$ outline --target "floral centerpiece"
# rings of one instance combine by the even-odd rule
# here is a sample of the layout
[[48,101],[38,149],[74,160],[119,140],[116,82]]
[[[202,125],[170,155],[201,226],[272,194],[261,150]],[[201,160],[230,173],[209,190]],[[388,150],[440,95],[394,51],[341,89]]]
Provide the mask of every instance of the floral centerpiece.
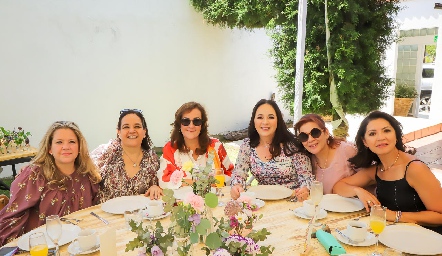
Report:
[[[252,212],[259,208],[254,204],[253,204],[251,199],[242,195],[237,201],[232,201],[228,202],[224,210],[227,219],[222,218],[214,225],[219,227],[217,231],[222,237],[222,244],[213,252],[213,256],[238,256],[261,255],[271,255],[274,249],[272,246],[263,246],[258,244],[259,241],[264,241],[270,233],[266,228],[256,231],[252,229],[255,222],[262,218],[262,215],[257,215]],[[206,255],[210,255],[210,248],[205,247]]]
[[136,248],[142,248],[139,252],[138,256],[143,256],[147,255],[152,256],[161,256],[166,255],[169,246],[170,248],[174,241],[174,237],[173,232],[170,226],[166,231],[158,220],[153,228],[151,225],[144,228],[142,222],[138,224],[135,221],[131,220],[129,224],[131,228],[131,230],[137,234],[136,238],[128,243],[125,250],[127,252],[135,249]]
[[31,136],[31,132],[25,132],[23,128],[22,127],[18,127],[16,132],[15,127],[13,131],[8,130],[3,127],[0,127],[0,153],[6,153],[6,150],[10,149],[11,152],[15,152],[17,148],[15,147],[29,146],[29,138],[27,137]]

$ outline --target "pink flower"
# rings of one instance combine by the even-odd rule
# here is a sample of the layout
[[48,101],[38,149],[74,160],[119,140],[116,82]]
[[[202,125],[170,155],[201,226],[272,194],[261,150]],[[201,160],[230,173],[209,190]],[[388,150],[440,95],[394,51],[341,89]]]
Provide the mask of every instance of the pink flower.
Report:
[[193,193],[188,193],[184,201],[184,203],[190,204],[197,212],[201,212],[204,210],[205,202],[204,204],[204,199],[200,196]]
[[246,203],[251,205],[253,200],[252,198],[248,196],[243,195],[241,196],[236,200],[239,202]]
[[171,189],[179,189],[177,188],[181,187],[183,178],[184,176],[184,172],[180,170],[176,170],[171,174],[170,179],[169,186],[167,186]]

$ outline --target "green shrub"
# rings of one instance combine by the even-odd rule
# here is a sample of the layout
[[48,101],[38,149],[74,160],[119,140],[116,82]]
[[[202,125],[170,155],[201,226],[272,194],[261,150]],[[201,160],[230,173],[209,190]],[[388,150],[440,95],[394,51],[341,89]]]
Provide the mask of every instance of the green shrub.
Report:
[[417,92],[414,86],[407,85],[406,83],[397,83],[395,89],[395,97],[398,98],[416,98],[417,96]]

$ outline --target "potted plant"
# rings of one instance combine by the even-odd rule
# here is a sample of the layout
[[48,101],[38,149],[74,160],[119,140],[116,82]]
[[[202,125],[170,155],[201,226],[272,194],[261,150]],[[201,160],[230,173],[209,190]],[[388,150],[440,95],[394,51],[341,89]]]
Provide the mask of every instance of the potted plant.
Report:
[[395,116],[407,116],[415,98],[417,97],[417,92],[414,86],[415,85],[408,85],[408,84],[404,82],[400,82],[396,84],[395,91],[394,113]]

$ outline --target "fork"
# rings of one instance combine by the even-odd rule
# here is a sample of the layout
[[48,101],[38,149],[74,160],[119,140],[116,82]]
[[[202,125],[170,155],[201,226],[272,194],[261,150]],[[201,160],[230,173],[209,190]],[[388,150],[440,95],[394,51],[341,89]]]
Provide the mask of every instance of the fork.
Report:
[[[81,221],[80,219],[70,218],[66,218],[62,217],[61,219],[60,217],[60,220],[68,223],[74,224],[76,225],[77,224]],[[73,223],[74,222],[76,223]]]

